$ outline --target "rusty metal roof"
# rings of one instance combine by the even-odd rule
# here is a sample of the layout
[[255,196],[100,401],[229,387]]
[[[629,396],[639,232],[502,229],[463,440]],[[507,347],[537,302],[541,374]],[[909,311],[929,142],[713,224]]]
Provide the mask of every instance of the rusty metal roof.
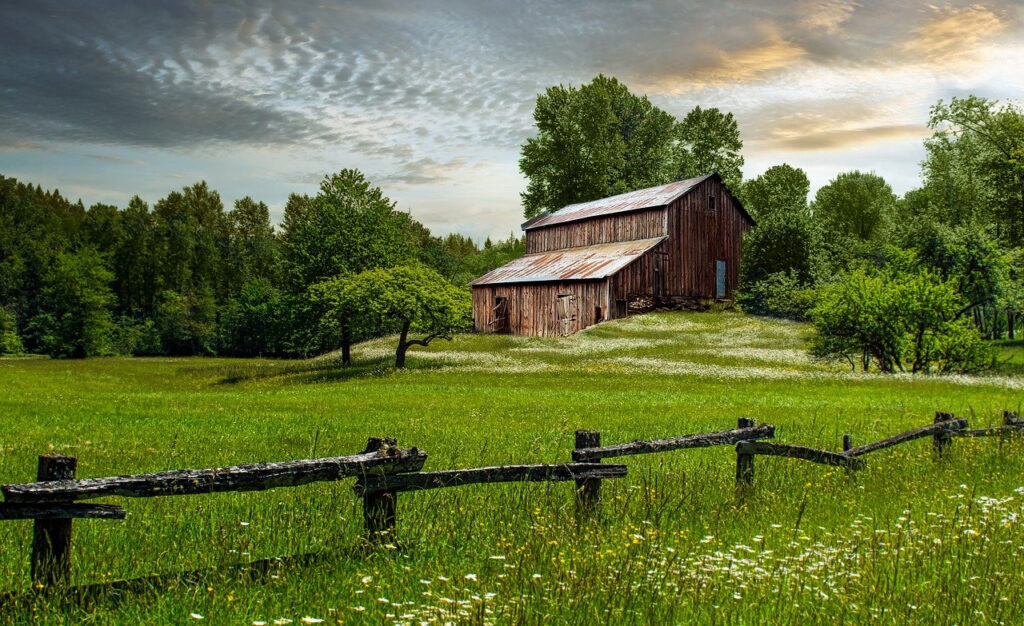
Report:
[[547,282],[595,279],[603,279],[618,272],[668,237],[663,237],[600,244],[529,254],[514,260],[492,271],[472,282],[474,286],[495,284]]
[[527,230],[616,213],[665,206],[672,202],[715,174],[706,175],[674,182],[664,185],[638,190],[601,199],[569,205],[552,213],[544,213],[522,224],[522,229]]

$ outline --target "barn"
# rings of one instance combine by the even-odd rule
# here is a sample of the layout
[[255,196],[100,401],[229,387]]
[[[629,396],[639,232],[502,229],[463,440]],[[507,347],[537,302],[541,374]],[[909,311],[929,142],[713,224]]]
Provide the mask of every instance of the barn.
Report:
[[527,254],[472,281],[474,325],[477,331],[541,336],[568,335],[600,322],[647,311],[655,307],[681,308],[702,302],[729,299],[737,287],[742,238],[755,222],[715,173],[569,206],[550,213],[544,213],[524,223]]

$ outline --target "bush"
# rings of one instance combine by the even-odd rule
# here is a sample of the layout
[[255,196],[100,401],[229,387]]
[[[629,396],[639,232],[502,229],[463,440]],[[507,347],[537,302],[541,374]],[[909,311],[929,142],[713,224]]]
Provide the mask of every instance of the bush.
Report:
[[114,337],[114,347],[118,354],[134,356],[153,356],[162,354],[163,350],[159,331],[152,319],[137,320],[123,315],[117,322]]
[[816,299],[816,290],[801,284],[795,272],[776,272],[744,288],[737,296],[737,302],[744,311],[757,315],[785,318],[804,321],[808,319],[808,311],[814,306]]
[[873,362],[882,372],[975,371],[983,368],[988,359],[987,351],[978,332],[959,316],[963,309],[961,297],[951,282],[945,282],[927,270],[911,274],[886,273],[870,274],[862,268],[845,274],[837,283],[820,288],[818,304],[809,312],[816,331],[811,350],[813,356],[828,360],[845,360],[855,369],[858,362],[865,372]]
[[16,317],[4,308],[0,308],[0,355],[16,355],[24,353],[24,348],[20,338],[17,332],[16,321]]

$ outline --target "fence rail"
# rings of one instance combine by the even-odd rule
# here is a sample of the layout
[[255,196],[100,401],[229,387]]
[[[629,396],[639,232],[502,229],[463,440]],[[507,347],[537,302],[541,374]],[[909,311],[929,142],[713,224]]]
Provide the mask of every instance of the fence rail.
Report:
[[620,465],[593,463],[569,463],[554,465],[519,465],[487,467],[393,475],[371,476],[358,480],[354,488],[358,497],[383,491],[395,492],[443,488],[474,484],[510,482],[525,482],[581,480],[593,478],[620,478],[626,476],[626,465]]
[[685,449],[700,448],[721,445],[730,445],[740,442],[774,437],[775,427],[767,424],[758,426],[740,427],[730,430],[693,434],[671,438],[648,441],[638,441],[602,447],[577,448],[571,453],[575,461],[585,461],[633,455],[657,453]]
[[393,472],[413,472],[422,469],[428,454],[417,449],[403,450],[391,447],[383,447],[377,450],[349,456],[244,465],[198,470],[188,469],[146,474],[74,480],[60,480],[0,486],[0,490],[7,502],[58,502],[84,500],[111,496],[130,497],[148,497],[260,490],[297,486],[314,482],[333,481],[370,474]]
[[756,425],[752,418],[739,418],[737,428],[662,439],[601,446],[601,432],[577,430],[571,463],[544,465],[513,465],[421,472],[428,455],[417,448],[401,449],[393,438],[370,438],[364,451],[354,455],[194,470],[187,470],[75,480],[76,458],[55,455],[40,455],[36,483],[1,485],[0,520],[34,520],[30,575],[37,588],[58,588],[67,584],[73,519],[121,520],[127,515],[122,507],[108,504],[82,504],[77,501],[106,497],[150,497],[260,490],[355,478],[354,493],[362,499],[366,538],[375,543],[395,536],[398,492],[504,482],[576,481],[575,499],[582,514],[594,513],[600,502],[601,480],[626,477],[626,465],[601,463],[601,459],[735,444],[737,485],[744,487],[752,486],[755,456],[785,457],[855,470],[865,466],[864,455],[931,435],[936,456],[942,457],[955,437],[1011,436],[1024,434],[1024,420],[1007,410],[1001,426],[970,430],[966,419],[957,419],[948,413],[936,413],[934,423],[855,448],[850,435],[844,435],[842,452],[760,440],[774,438],[776,428],[768,424]]

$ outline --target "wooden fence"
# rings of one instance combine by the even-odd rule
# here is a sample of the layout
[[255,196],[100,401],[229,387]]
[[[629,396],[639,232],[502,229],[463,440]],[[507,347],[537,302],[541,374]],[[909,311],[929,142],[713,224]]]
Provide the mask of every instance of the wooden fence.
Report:
[[577,506],[582,514],[593,514],[600,503],[601,480],[626,477],[626,465],[602,463],[602,459],[724,445],[736,445],[736,485],[746,488],[753,484],[755,456],[778,456],[858,470],[866,464],[860,456],[920,438],[932,436],[934,453],[941,458],[955,437],[1007,436],[1024,433],[1024,421],[1008,410],[1000,427],[970,430],[966,420],[937,412],[934,423],[855,448],[849,435],[844,435],[842,452],[764,441],[775,437],[774,425],[756,425],[752,418],[740,418],[735,429],[603,446],[598,431],[577,431],[571,463],[548,465],[515,465],[422,472],[428,454],[416,448],[400,449],[394,439],[371,437],[364,451],[355,455],[195,470],[180,470],[126,476],[75,479],[77,459],[58,455],[40,455],[36,483],[0,485],[0,520],[34,520],[30,575],[36,589],[63,588],[69,579],[73,519],[124,520],[124,508],[108,504],[85,504],[80,501],[106,497],[153,497],[262,490],[355,478],[354,493],[362,499],[366,538],[374,544],[395,537],[398,493],[482,483],[575,481]]

